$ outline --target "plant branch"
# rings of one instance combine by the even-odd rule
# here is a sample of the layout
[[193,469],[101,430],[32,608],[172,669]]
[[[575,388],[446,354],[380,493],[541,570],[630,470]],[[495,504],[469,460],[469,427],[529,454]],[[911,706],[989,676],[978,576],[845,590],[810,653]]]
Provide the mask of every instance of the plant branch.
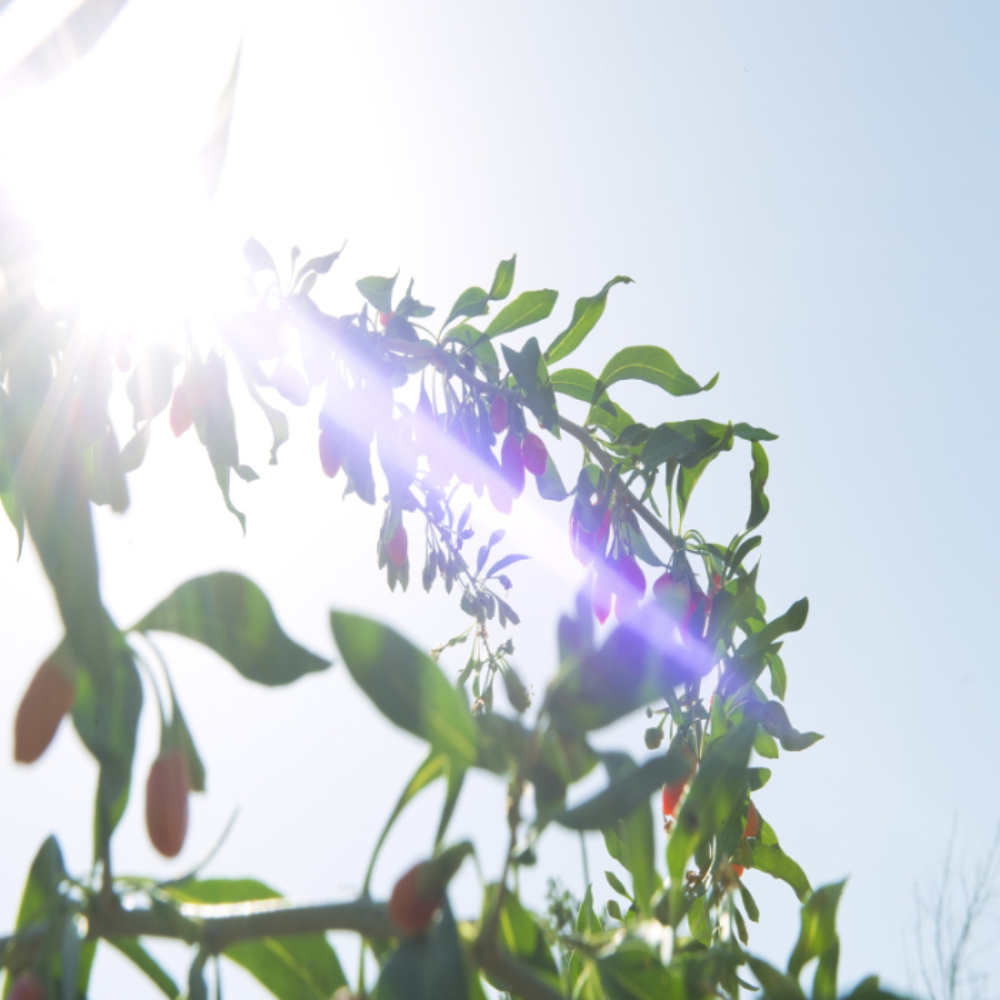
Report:
[[[223,905],[183,905],[178,912],[166,907],[154,909],[94,906],[88,913],[88,940],[145,937],[156,937],[183,941],[217,954],[236,943],[267,938],[319,934],[334,931],[352,931],[369,939],[386,940],[400,935],[390,919],[385,905],[365,898],[343,903],[297,906],[282,900],[269,900]],[[563,1000],[562,995],[540,979],[524,964],[497,948],[495,942],[478,944],[474,955],[483,972],[504,983],[525,1000]],[[41,947],[49,929],[47,924],[39,924],[12,936],[0,938],[0,964],[16,968],[26,966]]]

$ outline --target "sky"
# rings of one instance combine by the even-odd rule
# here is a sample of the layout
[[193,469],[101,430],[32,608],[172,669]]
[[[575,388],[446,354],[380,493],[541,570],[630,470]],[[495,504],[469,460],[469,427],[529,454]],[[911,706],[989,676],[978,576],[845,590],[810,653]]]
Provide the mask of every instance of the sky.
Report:
[[[997,825],[994,712],[1000,685],[987,625],[997,602],[996,450],[991,428],[998,357],[1000,206],[996,192],[1000,149],[1000,10],[993,4],[912,2],[478,3],[132,0],[98,47],[60,80],[0,102],[0,171],[115,323],[147,301],[152,324],[176,305],[178,254],[225,289],[251,233],[283,261],[295,244],[308,256],[348,246],[315,297],[329,311],[356,309],[355,279],[400,270],[422,300],[444,309],[467,285],[488,285],[498,261],[518,253],[516,289],[557,288],[561,296],[541,340],[564,328],[575,300],[622,273],[636,282],[613,289],[605,317],[572,362],[593,371],[626,343],[661,344],[699,381],[722,372],[712,393],[682,400],[632,385],[618,397],[638,419],[741,419],[781,435],[773,445],[759,585],[773,614],[807,594],[810,620],[785,646],[792,723],[827,737],[807,753],[783,755],[756,804],[816,885],[849,877],[840,915],[842,984],[874,971],[893,987],[916,986],[914,888],[932,892],[953,835],[967,872],[984,857]],[[116,839],[119,870],[179,874],[209,850],[238,808],[233,831],[208,872],[256,876],[298,899],[346,898],[359,889],[372,842],[423,751],[379,717],[340,666],[281,690],[255,689],[202,649],[164,638],[162,644],[208,771],[209,792],[193,801],[190,838],[180,860],[165,863],[149,847],[136,794]],[[209,467],[191,434],[177,441],[159,418],[145,465],[131,477],[132,507],[124,516],[96,512],[105,601],[119,623],[132,622],[186,577],[227,567],[257,580],[294,638],[335,660],[326,614],[333,607],[376,616],[428,648],[464,629],[463,614],[442,592],[390,594],[374,562],[378,516],[322,476],[315,452],[315,402],[297,414],[278,468],[266,468],[267,432],[249,411],[241,423],[241,450],[263,479],[233,491],[249,522],[246,538],[222,505]],[[68,725],[31,770],[1,762],[0,927],[12,923],[28,863],[45,835],[56,831],[72,866],[87,866],[94,767]],[[537,557],[514,577],[515,664],[538,692],[555,670],[555,623],[583,579],[566,542],[567,508],[526,500],[511,520],[509,541]],[[17,563],[14,532],[0,525],[0,618],[6,643],[0,719],[11,719],[29,676],[62,634],[53,599],[30,547]],[[242,54],[228,160],[210,218],[188,212],[184,170],[206,133],[241,38]],[[687,523],[726,540],[746,517],[749,454],[737,449],[705,474]],[[496,877],[504,850],[502,782],[474,775],[451,832],[475,836],[483,871]],[[750,942],[756,951],[784,963],[797,935],[798,908],[787,886],[747,873],[764,915]],[[377,894],[431,847],[440,794],[429,791],[390,838],[373,882]],[[0,14],[0,70],[12,65],[73,5],[15,0]],[[552,830],[521,888],[538,902],[552,873],[579,896],[583,873],[576,841]],[[105,948],[96,963],[93,996],[139,990],[137,975]],[[642,756],[643,717],[628,718],[595,741]],[[147,711],[140,732],[136,787],[156,753],[156,722]],[[468,868],[455,889],[459,908],[473,906],[477,878]],[[486,532],[502,519],[482,508],[473,523]],[[260,995],[237,971],[225,971],[244,996]],[[588,845],[592,873],[605,867],[597,842]],[[353,974],[353,943],[334,938]],[[567,445],[555,451],[569,469],[579,456]],[[182,971],[183,950],[157,951]],[[980,967],[1000,972],[987,948]]]

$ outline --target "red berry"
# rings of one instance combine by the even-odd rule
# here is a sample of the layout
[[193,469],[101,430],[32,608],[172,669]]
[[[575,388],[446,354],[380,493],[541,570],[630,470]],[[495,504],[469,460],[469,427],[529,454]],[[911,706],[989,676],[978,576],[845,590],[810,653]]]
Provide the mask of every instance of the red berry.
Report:
[[548,461],[548,453],[544,443],[536,434],[529,433],[525,436],[522,447],[523,464],[527,471],[536,476],[544,475]]
[[331,478],[336,476],[342,466],[342,455],[335,431],[329,426],[325,426],[320,430],[319,441],[319,452],[322,468],[325,474]]
[[616,575],[614,582],[615,598],[615,614],[619,621],[623,621],[635,612],[639,602],[646,592],[646,583],[644,575],[636,560],[632,556],[625,554],[621,554],[616,561],[615,567]]
[[386,545],[386,553],[389,560],[396,569],[401,569],[407,561],[407,535],[404,526],[400,524],[391,539]]
[[614,592],[612,571],[603,560],[598,566],[593,593],[593,602],[595,615],[601,624],[605,622],[610,614]]
[[522,455],[522,449],[520,441],[513,432],[508,432],[501,449],[500,467],[503,478],[509,487],[514,498],[520,497],[523,491],[525,470]]
[[742,877],[744,873],[744,866],[737,864],[731,864],[731,868],[733,873],[738,877]]
[[156,850],[167,857],[175,857],[182,849],[188,827],[188,799],[189,783],[187,765],[184,755],[180,750],[168,750],[155,760],[149,772],[146,788],[146,820],[149,837]]
[[116,350],[114,358],[116,367],[123,373],[127,373],[131,370],[132,364],[131,353],[127,344],[122,342]]
[[45,994],[42,986],[32,972],[25,972],[15,982],[8,995],[8,1000],[45,1000]]
[[174,391],[169,417],[170,425],[175,437],[179,437],[193,424],[193,403],[189,386],[186,382],[182,382]]
[[751,799],[749,802],[748,814],[743,835],[745,838],[756,838],[760,829],[760,817]]
[[393,314],[391,311],[387,313],[383,312],[379,312],[379,319],[384,329],[387,325],[392,318]]
[[407,935],[414,936],[421,934],[428,926],[443,902],[443,895],[434,893],[425,896],[421,891],[422,875],[426,867],[426,863],[418,863],[399,879],[393,889],[388,906],[388,913],[394,924]]
[[676,817],[676,810],[680,800],[697,767],[697,761],[687,746],[682,746],[681,755],[688,761],[690,768],[688,772],[683,778],[664,786],[662,794],[663,817]]
[[32,763],[40,757],[50,744],[63,717],[72,709],[75,699],[76,685],[74,680],[66,676],[53,660],[49,659],[40,665],[20,702],[15,722],[14,759],[20,763]]
[[494,433],[498,435],[506,429],[508,424],[508,404],[506,398],[501,395],[496,395],[490,408],[490,417],[491,427]]

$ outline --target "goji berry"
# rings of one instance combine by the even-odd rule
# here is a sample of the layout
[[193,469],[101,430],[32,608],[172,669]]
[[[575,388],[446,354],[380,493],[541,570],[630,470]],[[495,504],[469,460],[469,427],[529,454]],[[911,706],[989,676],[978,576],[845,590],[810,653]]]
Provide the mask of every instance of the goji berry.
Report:
[[146,823],[150,840],[157,851],[167,857],[175,857],[182,849],[188,827],[188,803],[189,781],[186,759],[178,748],[162,753],[154,762],[150,770],[146,787]]
[[401,569],[407,561],[407,550],[408,546],[407,535],[404,525],[400,524],[386,546],[386,554],[391,564],[397,569]]
[[76,688],[75,681],[64,673],[52,659],[47,659],[37,670],[20,703],[15,722],[14,758],[16,762],[28,764],[37,760],[49,746],[63,717],[72,709],[75,700]]
[[543,440],[533,433],[527,433],[523,441],[522,449],[523,464],[526,470],[532,474],[538,476],[544,475],[548,461],[548,453]]

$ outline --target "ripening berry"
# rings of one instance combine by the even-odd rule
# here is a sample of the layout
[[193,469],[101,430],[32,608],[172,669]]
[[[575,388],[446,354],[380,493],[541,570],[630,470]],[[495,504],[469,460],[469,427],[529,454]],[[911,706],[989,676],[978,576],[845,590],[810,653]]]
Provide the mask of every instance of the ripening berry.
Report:
[[508,425],[508,404],[506,398],[502,395],[496,395],[490,408],[490,417],[491,427],[494,433],[498,435],[504,431]]
[[676,811],[680,800],[697,767],[697,762],[687,745],[681,748],[681,755],[688,761],[690,768],[687,774],[682,778],[664,786],[662,794],[662,805],[664,817],[676,817]]
[[748,813],[743,836],[747,838],[756,838],[760,829],[760,818],[752,799],[749,803]]
[[644,575],[636,560],[630,555],[622,553],[617,559],[615,565],[616,576],[614,580],[615,602],[615,613],[620,623],[631,616],[635,611],[646,590],[646,583]]
[[336,433],[331,426],[326,425],[321,428],[319,439],[319,452],[322,468],[325,474],[331,478],[335,477],[341,468],[343,458]]
[[407,560],[407,535],[404,526],[400,524],[391,539],[386,545],[386,552],[389,562],[397,569],[401,569],[405,564]]
[[15,982],[8,995],[8,1000],[45,1000],[45,995],[42,985],[32,972],[25,972]]
[[150,841],[159,853],[167,857],[175,857],[182,849],[188,827],[188,801],[189,781],[186,761],[182,751],[175,749],[167,751],[155,760],[149,772],[146,789],[146,822]]
[[132,364],[131,353],[127,344],[123,342],[117,348],[114,356],[115,364],[119,371],[123,373],[127,373],[131,370]]
[[17,763],[32,763],[40,757],[50,744],[63,717],[72,710],[75,699],[76,685],[73,679],[66,676],[53,660],[49,659],[42,663],[36,672],[22,698],[15,721],[14,758]]
[[193,424],[193,403],[189,386],[186,382],[182,382],[174,391],[170,409],[169,420],[172,431],[176,437],[180,437]]
[[429,892],[423,884],[427,862],[417,864],[399,879],[393,889],[388,906],[389,917],[397,927],[407,935],[415,936],[424,932],[443,903],[443,892]]
[[508,432],[501,449],[500,467],[502,476],[508,485],[514,498],[520,497],[524,489],[525,475],[525,469],[522,456],[522,447],[520,441],[513,432]]
[[533,433],[527,433],[522,444],[522,456],[525,469],[535,476],[541,476],[545,473],[548,461],[548,453],[543,440]]

